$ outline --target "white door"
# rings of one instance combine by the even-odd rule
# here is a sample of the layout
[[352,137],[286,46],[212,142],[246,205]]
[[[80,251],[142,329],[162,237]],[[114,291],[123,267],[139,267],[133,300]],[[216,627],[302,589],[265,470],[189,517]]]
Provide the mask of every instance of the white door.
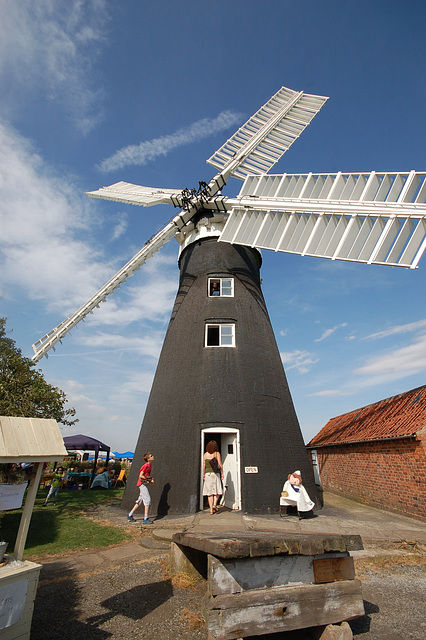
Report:
[[224,477],[223,483],[224,487],[224,493],[221,500],[221,504],[231,509],[239,510],[241,508],[240,501],[239,455],[237,432],[231,433],[222,433],[221,440],[221,453],[223,465]]

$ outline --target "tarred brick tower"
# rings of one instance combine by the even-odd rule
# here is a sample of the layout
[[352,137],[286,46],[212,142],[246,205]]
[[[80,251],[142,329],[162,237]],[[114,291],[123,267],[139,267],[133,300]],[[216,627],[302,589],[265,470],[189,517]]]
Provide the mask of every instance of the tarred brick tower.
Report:
[[224,505],[251,513],[277,512],[279,505],[279,496],[286,475],[296,469],[301,469],[308,492],[315,494],[313,478],[283,367],[260,286],[261,257],[259,250],[218,242],[216,237],[206,237],[188,245],[180,255],[180,285],[155,376],[122,505],[130,509],[138,493],[136,483],[144,452],[153,451],[155,458],[153,473],[156,483],[149,486],[153,500],[152,513],[193,513],[202,508],[201,485],[201,459],[206,441],[212,437],[219,442],[224,464],[226,488]]

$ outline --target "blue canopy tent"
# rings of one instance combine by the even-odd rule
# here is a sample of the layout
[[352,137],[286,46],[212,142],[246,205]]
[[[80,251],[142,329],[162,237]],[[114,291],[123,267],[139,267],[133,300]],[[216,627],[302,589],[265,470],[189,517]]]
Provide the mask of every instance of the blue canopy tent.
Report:
[[121,453],[117,452],[113,452],[114,457],[117,459],[133,459],[134,453],[130,451],[126,451],[128,452]]
[[67,436],[63,438],[65,446],[68,451],[76,450],[91,451],[95,452],[94,464],[92,472],[92,482],[95,475],[98,456],[100,451],[106,452],[106,466],[108,462],[111,448],[100,441],[88,436],[81,434],[76,434],[78,435]]

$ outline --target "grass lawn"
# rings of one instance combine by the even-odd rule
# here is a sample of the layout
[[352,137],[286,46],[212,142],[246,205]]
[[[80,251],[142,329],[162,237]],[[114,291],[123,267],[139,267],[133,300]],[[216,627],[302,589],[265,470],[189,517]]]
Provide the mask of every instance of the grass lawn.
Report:
[[[42,506],[48,491],[41,488],[37,495],[24,552],[24,558],[28,560],[37,559],[50,555],[62,555],[71,551],[100,548],[120,543],[131,539],[131,535],[122,529],[94,522],[85,516],[85,509],[104,501],[111,501],[118,502],[124,492],[123,488],[103,490],[60,491],[56,506],[50,500],[46,507]],[[8,554],[13,553],[15,541],[19,526],[22,509],[4,512],[0,523],[1,529],[1,537],[8,542]]]

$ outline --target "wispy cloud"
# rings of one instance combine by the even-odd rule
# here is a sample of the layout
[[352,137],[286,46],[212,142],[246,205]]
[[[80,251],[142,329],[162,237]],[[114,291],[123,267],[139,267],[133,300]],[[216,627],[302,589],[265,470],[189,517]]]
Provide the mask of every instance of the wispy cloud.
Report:
[[[150,392],[155,371],[154,369],[147,368],[143,371],[139,370],[129,372],[124,383],[117,394],[117,398],[124,404],[123,402],[135,402],[135,393],[139,398],[141,392],[147,394]],[[115,394],[111,397],[115,400]]]
[[[117,432],[117,425],[120,435],[128,429],[131,434],[128,416],[130,405],[133,410],[136,404],[134,397],[130,398],[129,394],[121,395],[122,385],[118,387],[121,391],[113,399],[110,392],[116,385],[104,385],[104,393],[100,393],[97,385],[93,386],[89,383],[82,385],[74,379],[56,379],[51,382],[66,392],[70,406],[75,406],[79,420],[77,425],[73,427],[61,427],[63,435],[70,435],[81,432],[93,437],[98,438],[100,433]],[[118,409],[120,416],[119,422],[115,413]],[[109,439],[105,438],[108,443]]]
[[398,334],[404,334],[409,333],[414,331],[426,329],[426,319],[402,325],[396,325],[370,335],[364,339],[379,339],[384,338]]
[[86,240],[80,238],[88,235],[96,216],[88,216],[92,204],[81,200],[79,190],[68,180],[57,175],[36,152],[29,142],[14,131],[0,124],[0,174],[2,178],[2,195],[0,202],[0,289],[5,297],[15,287],[23,287],[31,299],[44,300],[52,310],[72,310],[94,292],[111,274],[111,268],[106,261],[100,260],[99,251]]
[[[107,42],[105,30],[108,20],[108,6],[105,0],[97,0],[73,2],[58,2],[54,0],[20,0],[20,2],[0,2],[0,76],[3,85],[8,87],[7,96],[9,113],[31,101],[29,95],[42,89],[46,99],[59,105],[82,133],[86,133],[94,127],[102,116],[99,106],[99,99],[102,94],[101,83],[96,87],[93,82],[95,75],[93,68],[101,49]],[[25,93],[26,99],[21,98]]]
[[354,370],[355,374],[361,376],[370,378],[370,383],[376,383],[391,379],[397,379],[409,376],[426,370],[426,335],[424,334],[416,337],[412,344],[383,353],[369,358],[364,365]]
[[309,394],[309,396],[324,397],[334,397],[343,396],[354,395],[354,391],[353,390],[343,389],[328,389]]
[[148,324],[155,322],[166,323],[169,317],[177,289],[178,281],[178,270],[176,266],[176,254],[158,253],[144,265],[141,273],[137,277],[139,282],[141,278],[143,283],[133,284],[134,277],[127,280],[120,290],[120,299],[115,295],[110,295],[105,302],[95,314],[88,316],[87,323],[92,326],[118,326],[122,329],[133,322]]
[[291,352],[281,352],[280,355],[283,363],[286,370],[297,369],[298,373],[302,374],[307,373],[310,369],[312,365],[318,362],[318,358],[315,358],[310,352],[301,350],[295,350]]
[[114,241],[118,239],[124,234],[127,229],[128,225],[128,219],[127,214],[123,214],[121,218],[122,219],[118,221],[113,230],[111,240]]
[[224,130],[241,122],[243,118],[242,114],[229,110],[221,112],[216,118],[204,118],[195,122],[186,128],[182,128],[173,133],[134,145],[124,147],[116,152],[111,156],[100,163],[99,169],[104,172],[110,172],[131,165],[144,165],[158,157],[167,155],[171,151],[180,147],[205,138]]
[[79,341],[81,343],[91,347],[95,350],[94,353],[99,353],[102,349],[110,351],[129,351],[144,356],[148,356],[152,358],[157,359],[159,355],[164,337],[164,333],[159,331],[151,332],[143,337],[139,337],[109,333],[102,331],[84,335]]
[[[13,130],[0,124],[0,173],[2,184],[2,197],[0,201],[0,296],[11,298],[20,287],[31,300],[41,300],[47,309],[59,314],[62,318],[74,311],[94,294],[114,273],[116,265],[105,257],[96,240],[101,226],[91,202],[80,198],[81,189],[65,176],[58,176],[35,151],[31,144]],[[109,298],[87,321],[88,326],[96,327],[117,324],[126,326],[135,321],[166,321],[176,292],[177,276],[175,257],[167,254],[157,254],[145,266],[142,274],[131,279],[120,294]]]
[[[315,392],[309,395],[324,397],[356,395],[360,391],[402,380],[411,376],[421,374],[426,374],[426,333],[419,333],[409,344],[370,355],[364,358],[363,364],[341,376],[341,385]],[[423,328],[423,323],[410,323],[418,325],[418,328]]]
[[[152,384],[154,373],[154,368],[149,366],[141,371],[140,364],[136,372],[124,365],[117,369],[117,363],[109,377],[99,380],[99,375],[95,376],[88,380],[82,385],[74,379],[63,379],[59,378],[52,380],[53,384],[64,390],[69,401],[69,406],[75,406],[80,421],[74,428],[62,427],[63,435],[81,432],[98,438],[100,433],[108,434],[111,439],[122,443],[123,438],[128,440],[132,448],[137,437],[137,427],[143,415],[145,403]],[[112,441],[105,436],[106,442],[112,445]],[[116,384],[119,378],[121,384]]]
[[332,328],[328,329],[324,331],[320,338],[316,339],[315,342],[320,342],[324,340],[333,334],[340,328],[346,327],[348,323],[342,323],[338,325],[337,325]]

